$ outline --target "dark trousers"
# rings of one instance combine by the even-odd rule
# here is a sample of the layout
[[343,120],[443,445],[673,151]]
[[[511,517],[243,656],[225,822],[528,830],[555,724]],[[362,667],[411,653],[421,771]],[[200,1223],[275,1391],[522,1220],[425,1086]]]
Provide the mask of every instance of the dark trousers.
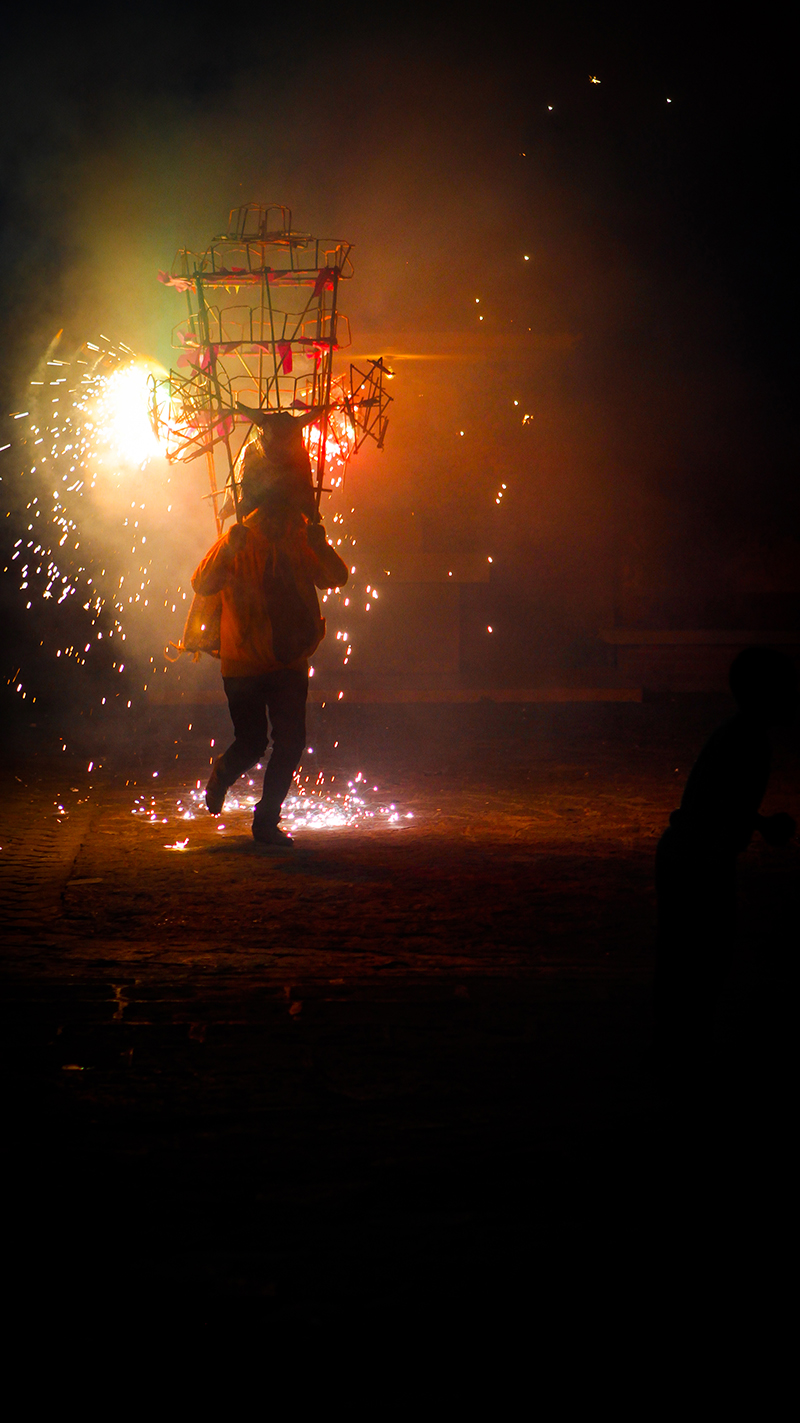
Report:
[[265,824],[277,825],[282,804],[305,748],[306,730],[305,715],[308,687],[308,674],[306,670],[280,669],[273,672],[247,677],[224,677],[223,682],[236,738],[216,763],[215,770],[227,788],[264,755],[271,736],[272,750],[264,776],[262,796],[255,810],[255,819]]

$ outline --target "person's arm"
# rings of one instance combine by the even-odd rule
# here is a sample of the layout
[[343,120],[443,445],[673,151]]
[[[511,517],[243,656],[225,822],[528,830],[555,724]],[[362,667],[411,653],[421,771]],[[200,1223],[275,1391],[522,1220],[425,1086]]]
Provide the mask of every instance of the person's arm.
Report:
[[347,582],[349,575],[348,567],[328,541],[322,522],[308,525],[307,530],[308,545],[312,558],[311,574],[316,587],[325,590],[344,586]]
[[244,547],[249,533],[243,524],[235,523],[212,548],[198,566],[192,578],[192,587],[195,593],[207,596],[221,591],[230,580],[236,555]]

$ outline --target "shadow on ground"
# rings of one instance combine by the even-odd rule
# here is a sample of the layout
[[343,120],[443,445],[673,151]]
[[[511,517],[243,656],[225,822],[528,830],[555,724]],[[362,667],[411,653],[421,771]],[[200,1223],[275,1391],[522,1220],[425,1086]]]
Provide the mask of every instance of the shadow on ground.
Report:
[[[797,851],[750,850],[742,867],[741,954],[715,1029],[713,1079],[676,1115],[654,1088],[650,1057],[654,846],[705,732],[703,707],[635,706],[523,722],[516,708],[492,727],[432,720],[424,743],[428,767],[447,749],[448,762],[435,777],[414,767],[420,744],[359,732],[370,776],[415,816],[400,829],[362,825],[300,834],[295,854],[263,852],[248,839],[246,818],[181,820],[177,807],[204,768],[196,747],[160,769],[157,795],[148,784],[148,815],[134,814],[143,772],[118,760],[97,777],[78,762],[27,753],[4,782],[0,899],[8,929],[4,950],[4,1116],[20,1294],[71,1327],[186,1328],[197,1338],[291,1339],[299,1326],[390,1329],[393,1320],[448,1331],[482,1318],[518,1330],[578,1306],[601,1309],[608,1278],[650,1281],[700,1246],[723,1262],[735,1213],[749,1222],[766,1181],[779,1194],[788,1140],[792,983],[797,917]],[[785,748],[769,797],[797,815],[796,762]]]

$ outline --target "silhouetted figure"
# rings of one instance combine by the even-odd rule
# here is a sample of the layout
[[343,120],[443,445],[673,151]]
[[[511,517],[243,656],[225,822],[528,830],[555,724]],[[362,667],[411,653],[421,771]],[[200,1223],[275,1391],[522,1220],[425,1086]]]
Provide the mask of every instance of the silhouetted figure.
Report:
[[[264,778],[262,794],[253,814],[253,838],[270,846],[291,846],[291,837],[278,827],[280,812],[305,746],[305,719],[309,674],[308,659],[325,635],[325,620],[321,617],[316,590],[344,586],[350,570],[327,540],[314,506],[310,474],[299,459],[267,461],[259,442],[251,459],[246,451],[242,486],[250,513],[218,540],[195,571],[191,583],[196,594],[204,597],[221,596],[220,653],[223,682],[236,738],[214,764],[206,789],[206,804],[212,815],[221,813],[228,788],[263,755],[271,736],[272,747]],[[269,417],[273,422],[293,419],[289,415]],[[302,446],[298,421],[294,442]]]
[[766,647],[749,647],[736,656],[730,670],[730,686],[739,708],[736,714],[712,735],[689,775],[679,811],[674,811],[656,853],[656,884],[658,904],[657,954],[654,993],[656,1039],[661,1065],[668,1070],[691,1070],[698,1066],[708,1041],[711,1016],[728,972],[735,945],[737,856],[746,849],[756,828],[771,845],[785,845],[796,831],[794,819],[783,812],[765,818],[758,813],[769,779],[771,759],[770,728],[789,722],[795,714],[797,686],[794,665],[785,655]]

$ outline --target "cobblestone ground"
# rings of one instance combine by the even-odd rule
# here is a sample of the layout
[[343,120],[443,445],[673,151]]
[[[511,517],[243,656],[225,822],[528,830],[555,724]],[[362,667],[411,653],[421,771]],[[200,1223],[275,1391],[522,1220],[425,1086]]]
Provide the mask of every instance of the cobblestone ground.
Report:
[[[512,719],[488,729],[437,722],[412,738],[360,734],[373,807],[391,804],[399,814],[336,829],[299,830],[293,852],[263,850],[252,842],[246,811],[193,815],[192,787],[206,774],[207,751],[189,746],[173,764],[126,770],[122,758],[89,775],[86,761],[29,756],[2,780],[0,898],[4,921],[4,1079],[21,1254],[71,1282],[92,1280],[89,1296],[213,1330],[330,1322],[344,1309],[431,1312],[494,1296],[515,1301],[534,1268],[563,1290],[568,1251],[637,1230],[651,1213],[657,1116],[649,1067],[654,847],[713,713],[635,706],[525,726]],[[788,946],[796,940],[797,845],[777,854],[754,846],[743,864],[743,952],[717,1029],[729,1153],[749,1153],[765,1080],[763,1044],[787,1038]],[[796,761],[784,754],[769,800],[799,814]],[[771,1055],[767,1076],[785,1072],[784,1058]],[[351,775],[344,737],[339,775]]]

